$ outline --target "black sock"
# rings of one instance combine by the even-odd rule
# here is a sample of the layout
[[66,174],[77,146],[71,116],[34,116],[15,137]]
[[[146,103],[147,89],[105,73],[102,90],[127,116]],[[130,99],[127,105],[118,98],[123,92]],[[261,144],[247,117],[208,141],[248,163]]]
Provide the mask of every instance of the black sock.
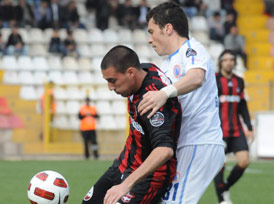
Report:
[[244,172],[246,168],[241,168],[240,166],[236,165],[235,165],[229,176],[227,180],[227,182],[225,186],[225,191],[227,190],[240,179]]
[[216,176],[215,175],[214,182],[216,191],[218,199],[219,203],[220,202],[224,201],[224,199],[222,195],[222,194],[224,191],[225,185],[223,177],[224,177],[224,173],[225,165]]

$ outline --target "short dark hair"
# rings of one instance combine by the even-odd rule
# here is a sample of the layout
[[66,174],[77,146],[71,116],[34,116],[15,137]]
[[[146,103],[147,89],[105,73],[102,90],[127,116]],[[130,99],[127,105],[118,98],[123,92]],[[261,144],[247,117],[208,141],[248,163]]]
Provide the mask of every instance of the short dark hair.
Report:
[[221,65],[222,59],[225,54],[229,54],[233,56],[235,64],[236,65],[237,64],[237,60],[235,59],[237,59],[237,55],[236,54],[233,50],[228,49],[224,49],[226,50],[223,50],[218,59],[218,61],[219,73],[221,70]]
[[148,23],[151,18],[153,18],[155,22],[155,24],[159,25],[160,28],[163,28],[166,24],[170,23],[173,27],[176,32],[182,37],[190,38],[189,37],[189,33],[188,20],[186,15],[182,8],[177,4],[175,3],[169,2],[165,2],[161,4],[160,4],[149,11],[146,17]]
[[127,47],[122,45],[118,45],[109,50],[107,54],[104,57],[101,63],[101,69],[103,70],[111,66],[113,66],[116,70],[117,71],[124,74],[129,67],[133,67],[137,69],[141,69],[140,62],[136,52],[131,49]]

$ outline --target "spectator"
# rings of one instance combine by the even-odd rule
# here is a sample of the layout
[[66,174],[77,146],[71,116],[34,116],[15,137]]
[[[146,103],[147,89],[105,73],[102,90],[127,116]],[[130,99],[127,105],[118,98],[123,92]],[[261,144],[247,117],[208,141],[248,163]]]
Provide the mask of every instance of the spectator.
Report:
[[111,6],[108,0],[101,0],[97,3],[96,8],[96,27],[102,30],[104,30],[108,28],[109,18],[111,14]]
[[4,54],[5,50],[5,43],[3,41],[2,35],[0,32],[0,56]]
[[49,52],[53,53],[62,54],[63,50],[63,45],[60,38],[59,34],[59,30],[58,29],[54,29],[50,42],[49,48]]
[[93,143],[92,144],[93,155],[95,159],[98,159],[99,155],[98,154],[98,148],[96,136],[96,118],[100,117],[98,116],[96,107],[92,105],[90,105],[90,100],[87,96],[86,100],[86,104],[82,106],[81,107],[78,116],[81,121],[80,124],[80,128],[84,143],[85,157],[87,159],[88,159],[90,155],[89,152],[89,142]]
[[2,5],[0,7],[0,20],[2,23],[2,27],[13,27],[15,25],[14,16],[14,10],[10,0],[3,0]]
[[230,30],[230,28],[234,25],[236,25],[236,17],[234,12],[230,10],[231,11],[227,11],[226,18],[224,24],[225,35],[229,34]]
[[84,24],[80,23],[80,19],[77,9],[75,1],[70,1],[67,7],[67,15],[68,19],[67,20],[67,25],[68,23],[67,29],[70,29],[71,30],[75,28],[80,28],[84,29],[85,28]]
[[64,11],[59,3],[59,0],[51,0],[50,3],[51,16],[53,21],[53,26],[56,27],[63,27],[63,26],[65,23],[65,18]]
[[46,0],[42,0],[41,4],[35,7],[35,19],[39,28],[43,30],[47,28],[51,28],[52,26],[52,20],[51,11],[47,1]]
[[146,27],[147,25],[146,16],[148,12],[150,9],[151,8],[147,5],[147,1],[145,0],[141,0],[140,3],[140,4],[137,8],[138,24],[138,26],[142,29]]
[[73,37],[73,32],[69,30],[67,32],[67,37],[64,41],[64,46],[63,55],[65,56],[69,55],[71,56],[78,57],[79,55],[77,50],[77,46],[76,42]]
[[86,0],[85,3],[86,8],[88,12],[90,12],[95,9],[96,9],[97,5],[96,1],[98,0]]
[[235,52],[236,54],[241,56],[243,60],[245,67],[247,67],[247,56],[244,50],[245,48],[245,39],[243,35],[238,34],[238,29],[236,25],[233,25],[230,29],[230,30],[229,34],[225,36],[224,43],[224,45],[225,49],[229,49]]
[[6,53],[9,55],[19,54],[20,55],[27,55],[27,49],[21,36],[18,30],[18,27],[16,26],[14,26],[12,30],[12,33],[9,35],[8,40],[6,46]]
[[208,21],[210,38],[212,40],[218,41],[222,43],[223,43],[224,37],[224,25],[222,20],[221,17],[220,13],[217,11],[215,11],[213,15]]
[[118,9],[118,21],[120,25],[124,26],[133,30],[136,26],[137,22],[137,18],[136,9],[133,7],[132,2],[131,0],[126,0],[124,4],[119,4]]
[[24,27],[27,26],[25,25],[34,26],[34,12],[32,6],[24,0],[19,0],[19,4],[15,6],[14,11],[16,23],[17,23],[19,27]]

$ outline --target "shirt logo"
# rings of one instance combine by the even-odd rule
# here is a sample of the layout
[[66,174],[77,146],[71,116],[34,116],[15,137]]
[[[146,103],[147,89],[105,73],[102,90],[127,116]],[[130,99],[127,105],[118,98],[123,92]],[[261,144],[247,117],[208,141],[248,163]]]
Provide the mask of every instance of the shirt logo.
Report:
[[129,192],[120,199],[125,203],[129,203],[133,197],[134,199],[135,197],[135,195],[133,193]]
[[182,72],[181,67],[179,65],[175,65],[173,68],[173,76],[174,74],[175,78],[179,78],[181,76]]
[[159,127],[160,126],[165,122],[164,115],[160,112],[156,112],[152,117],[151,119],[150,117],[150,124],[155,127]]
[[239,96],[231,95],[221,95],[219,99],[220,99],[220,103],[229,102],[240,102],[240,97]]
[[134,128],[141,133],[144,134],[144,132],[141,125],[136,122],[131,116],[130,118],[131,122]]
[[188,48],[186,52],[186,57],[195,56],[197,55],[197,53],[194,49],[190,48]]
[[84,198],[84,201],[86,201],[90,200],[93,194],[94,187],[93,186]]

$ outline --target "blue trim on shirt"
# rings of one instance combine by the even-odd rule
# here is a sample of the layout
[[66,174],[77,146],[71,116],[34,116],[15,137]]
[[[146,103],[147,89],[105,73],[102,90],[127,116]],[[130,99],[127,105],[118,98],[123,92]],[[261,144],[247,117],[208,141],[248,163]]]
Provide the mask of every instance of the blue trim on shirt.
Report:
[[[192,56],[192,66],[194,63],[194,56]],[[191,48],[190,42],[188,40],[188,47]]]
[[196,154],[197,146],[196,144],[194,147],[194,149],[192,155],[192,157],[187,169],[186,175],[183,182],[183,185],[180,197],[179,204],[181,204],[183,199],[184,192],[186,187],[186,183],[189,175],[191,166]]
[[[167,58],[169,58],[169,60],[175,55],[178,53],[181,47],[179,48]],[[186,43],[190,42],[188,41],[190,40],[186,40],[183,44],[182,46]]]

